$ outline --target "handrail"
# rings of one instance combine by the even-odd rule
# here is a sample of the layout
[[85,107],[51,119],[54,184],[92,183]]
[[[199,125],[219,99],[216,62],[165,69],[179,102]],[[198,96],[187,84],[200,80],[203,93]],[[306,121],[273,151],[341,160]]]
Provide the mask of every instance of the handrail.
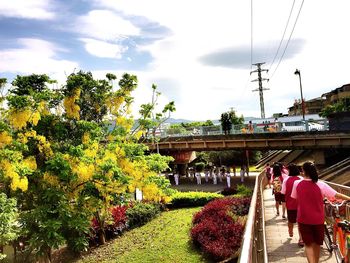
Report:
[[266,244],[265,225],[264,213],[263,198],[263,192],[262,185],[264,176],[264,172],[261,172],[256,178],[255,184],[249,211],[244,233],[243,237],[243,241],[240,255],[238,261],[240,263],[251,263],[260,262],[267,263],[268,261]]
[[350,187],[348,186],[346,186],[330,182],[326,181],[323,182],[327,183],[330,186],[335,190],[340,193],[350,196]]

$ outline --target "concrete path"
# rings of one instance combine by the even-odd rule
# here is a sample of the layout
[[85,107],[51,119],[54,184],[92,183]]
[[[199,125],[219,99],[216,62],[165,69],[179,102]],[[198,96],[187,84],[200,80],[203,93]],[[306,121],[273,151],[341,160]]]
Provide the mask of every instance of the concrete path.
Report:
[[[283,219],[281,212],[282,210],[280,206],[280,216],[276,217],[276,213],[274,197],[271,189],[267,188],[264,192],[265,221],[266,229],[266,233],[268,256],[268,262],[297,262],[295,263],[307,262],[307,260],[304,252],[304,248],[300,248],[297,243],[298,241],[298,234],[296,224],[294,227],[294,235],[292,238],[288,236],[287,220]],[[326,249],[324,245],[321,249],[321,255],[320,262],[329,263],[337,262],[335,259]]]

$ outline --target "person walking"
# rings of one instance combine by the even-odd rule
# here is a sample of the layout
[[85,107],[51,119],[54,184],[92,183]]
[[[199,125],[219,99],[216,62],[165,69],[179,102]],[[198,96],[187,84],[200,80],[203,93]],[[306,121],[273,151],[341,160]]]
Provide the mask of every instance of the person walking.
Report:
[[209,179],[209,169],[210,168],[206,167],[204,172],[205,176],[205,182],[208,183]]
[[201,174],[199,171],[195,173],[195,176],[197,181],[197,185],[200,185],[201,183]]
[[287,177],[287,175],[283,173],[282,175],[282,165],[278,163],[273,164],[271,181],[273,186],[273,193],[275,197],[275,199],[276,215],[279,216],[279,206],[282,205],[282,218],[286,220],[285,212],[286,214],[285,202],[285,198],[284,194],[281,193],[283,180]]
[[228,170],[226,171],[226,175],[227,187],[230,188],[231,186],[231,178],[230,171]]
[[213,184],[216,185],[217,183],[217,176],[216,171],[217,171],[215,167],[213,169]]
[[[297,202],[293,197],[292,199],[291,194],[294,182],[303,178],[300,175],[300,171],[298,166],[292,163],[290,163],[287,167],[287,168],[289,172],[289,176],[283,181],[281,193],[285,195],[286,206],[287,210],[288,228],[288,232],[290,237],[293,237],[293,229],[295,222],[296,224],[297,216]],[[302,238],[300,233],[299,234],[299,238],[298,245],[303,248],[304,244]]]
[[309,263],[318,263],[320,255],[320,246],[322,245],[324,238],[324,205],[323,200],[325,197],[330,199],[333,198],[346,200],[350,200],[349,196],[339,193],[327,184],[324,182],[318,180],[318,173],[314,163],[307,161],[302,166],[302,171],[303,179],[294,182],[292,190],[291,197],[297,200],[297,220],[300,233],[305,244],[305,251],[307,259]]
[[241,183],[245,182],[244,181],[244,174],[245,173],[244,169],[245,171],[244,166],[243,164],[240,169],[240,173]]
[[175,185],[179,185],[179,174],[176,170],[174,173],[174,175]]
[[218,178],[220,183],[222,183],[223,174],[222,173],[222,167],[221,170],[218,166],[217,171]]
[[273,168],[271,168],[269,163],[268,162],[265,166],[264,171],[265,169],[265,174],[267,181],[267,185],[268,183],[269,188],[271,188],[271,169]]

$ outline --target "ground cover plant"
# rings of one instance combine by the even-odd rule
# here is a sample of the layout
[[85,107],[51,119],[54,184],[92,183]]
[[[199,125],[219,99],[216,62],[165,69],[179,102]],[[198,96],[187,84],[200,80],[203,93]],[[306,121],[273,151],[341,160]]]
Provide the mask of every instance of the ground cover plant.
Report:
[[195,245],[201,248],[203,252],[212,258],[213,260],[218,261],[224,260],[235,256],[241,245],[244,228],[244,224],[245,220],[241,218],[248,214],[250,203],[250,197],[225,197],[227,198],[217,199],[210,202],[200,211],[194,215],[192,222],[193,222],[193,226],[191,230],[191,237]]
[[198,212],[200,208],[184,208],[170,211],[162,212],[160,216],[143,226],[124,233],[124,235],[114,240],[106,245],[93,250],[90,254],[78,261],[79,263],[86,262],[92,263],[99,262],[137,263],[150,262],[162,262],[166,263],[170,262],[185,263],[209,262],[197,249],[192,246],[189,235],[192,217],[194,213]]

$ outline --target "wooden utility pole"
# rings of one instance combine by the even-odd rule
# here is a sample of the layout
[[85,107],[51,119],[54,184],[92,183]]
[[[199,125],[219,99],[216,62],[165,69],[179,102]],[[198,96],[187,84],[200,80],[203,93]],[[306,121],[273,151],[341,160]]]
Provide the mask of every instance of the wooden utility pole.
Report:
[[258,74],[258,79],[252,80],[252,82],[257,81],[259,81],[259,88],[252,91],[259,91],[260,101],[261,114],[261,118],[265,118],[264,100],[263,96],[263,92],[264,90],[268,90],[267,88],[263,88],[262,85],[262,81],[268,81],[269,79],[262,78],[261,76],[261,72],[264,71],[268,72],[268,70],[266,69],[261,69],[261,65],[265,64],[265,62],[261,63],[257,63],[253,64],[253,65],[257,66],[257,70],[251,71],[250,74],[257,72]]

